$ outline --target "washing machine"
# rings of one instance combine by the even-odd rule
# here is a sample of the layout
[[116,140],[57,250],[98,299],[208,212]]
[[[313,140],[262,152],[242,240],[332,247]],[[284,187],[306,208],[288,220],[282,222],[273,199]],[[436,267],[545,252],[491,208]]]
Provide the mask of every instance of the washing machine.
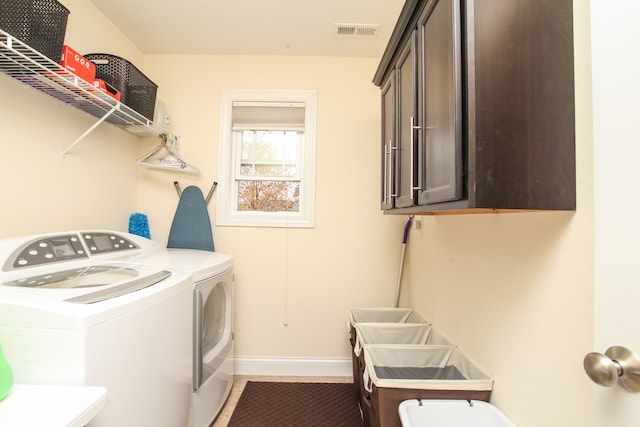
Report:
[[184,426],[189,424],[192,384],[192,276],[188,273],[126,261],[140,255],[145,249],[124,234],[102,231],[82,231],[27,236],[0,241],[0,341],[6,358],[13,369],[15,383],[31,384],[104,385],[108,391],[108,405],[90,422],[89,427],[138,426],[171,427]]
[[193,278],[193,346],[191,412],[191,421],[189,425],[193,427],[207,427],[212,423],[220,411],[229,395],[233,384],[234,367],[233,358],[233,258],[226,254],[201,250],[187,249],[165,248],[153,241],[129,234],[130,239],[146,249],[128,260],[136,263],[189,273]]

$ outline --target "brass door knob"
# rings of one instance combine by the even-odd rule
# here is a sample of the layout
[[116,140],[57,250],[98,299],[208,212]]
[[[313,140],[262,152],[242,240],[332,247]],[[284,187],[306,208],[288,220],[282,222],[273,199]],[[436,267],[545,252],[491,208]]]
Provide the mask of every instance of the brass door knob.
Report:
[[607,349],[604,354],[593,352],[586,355],[583,362],[584,368],[588,376],[597,384],[607,387],[611,387],[618,383],[627,390],[632,392],[636,392],[640,391],[640,358],[627,348],[620,346],[614,346]]

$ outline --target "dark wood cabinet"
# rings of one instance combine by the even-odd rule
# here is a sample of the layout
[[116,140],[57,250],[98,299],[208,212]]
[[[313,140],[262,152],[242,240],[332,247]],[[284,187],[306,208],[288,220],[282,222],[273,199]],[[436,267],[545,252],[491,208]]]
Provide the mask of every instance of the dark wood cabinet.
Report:
[[395,200],[395,181],[394,174],[396,169],[395,164],[395,149],[396,133],[395,129],[396,121],[396,92],[395,71],[392,71],[381,88],[382,108],[381,123],[382,121],[382,166],[381,207],[384,210],[393,209]]
[[446,213],[524,210],[574,210],[576,206],[575,145],[572,0],[407,0],[374,79],[374,83],[382,88],[382,209],[390,213]]
[[439,0],[432,3],[421,15],[418,20],[419,42],[421,49],[421,65],[419,69],[420,80],[418,86],[418,93],[422,96],[419,113],[418,166],[417,186],[418,194],[418,205],[431,204],[461,199],[462,195],[462,108],[461,53],[460,27],[461,23],[460,4],[453,0]]
[[417,42],[416,31],[414,31],[402,50],[396,66],[396,92],[397,96],[396,111],[396,117],[397,123],[396,127],[397,143],[395,147],[395,158],[397,165],[395,173],[396,188],[395,207],[401,207],[413,206],[415,202],[414,192],[414,176],[416,129],[416,122],[418,94],[415,90],[417,78],[416,74],[417,56]]

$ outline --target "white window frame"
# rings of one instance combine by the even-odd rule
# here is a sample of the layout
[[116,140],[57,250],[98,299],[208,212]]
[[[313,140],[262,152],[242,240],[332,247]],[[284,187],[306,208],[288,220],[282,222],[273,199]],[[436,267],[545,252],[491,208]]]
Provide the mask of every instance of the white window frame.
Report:
[[[315,91],[223,90],[221,96],[221,113],[218,166],[218,183],[216,199],[216,226],[273,227],[315,228],[315,190],[316,124],[317,96]],[[234,102],[303,102],[305,106],[305,119],[304,142],[302,150],[299,211],[291,212],[237,211],[237,207],[235,188],[235,158],[237,154],[234,150],[234,138],[232,128],[232,108]]]

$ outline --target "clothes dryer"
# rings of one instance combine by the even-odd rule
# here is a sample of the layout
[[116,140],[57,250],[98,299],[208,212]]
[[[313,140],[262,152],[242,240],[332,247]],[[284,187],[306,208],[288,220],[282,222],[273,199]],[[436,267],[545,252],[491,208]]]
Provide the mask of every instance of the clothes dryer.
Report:
[[118,256],[124,258],[141,254],[142,247],[120,233],[101,232],[70,232],[28,236],[0,241],[0,340],[6,358],[13,369],[15,383],[86,385],[105,386],[108,391],[108,404],[88,426],[105,427],[132,425],[173,427],[188,425],[191,383],[192,278],[190,274],[139,264],[109,260]]
[[233,257],[222,253],[190,249],[164,248],[156,242],[133,235],[126,236],[145,249],[128,261],[170,270],[190,273],[193,277],[193,355],[192,366],[191,427],[208,427],[219,413],[230,393],[233,383],[234,368],[233,357],[233,296],[234,290]]

